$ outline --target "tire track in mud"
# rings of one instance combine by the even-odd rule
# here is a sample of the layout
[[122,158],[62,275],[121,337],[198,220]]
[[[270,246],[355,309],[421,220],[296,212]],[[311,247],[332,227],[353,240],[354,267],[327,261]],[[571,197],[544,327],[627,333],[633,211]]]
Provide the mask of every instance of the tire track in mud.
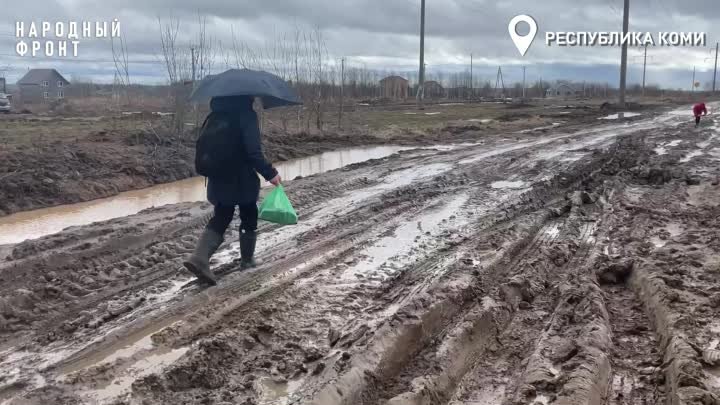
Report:
[[[682,141],[667,142],[667,136],[681,137],[683,133],[678,130],[665,135],[648,165],[652,167],[649,171],[639,171],[616,186],[617,193],[611,201],[615,212],[608,227],[612,235],[603,263],[596,270],[604,289],[613,332],[612,364],[613,374],[606,404],[666,403],[681,404],[718,403],[718,386],[713,384],[711,360],[712,344],[719,330],[702,318],[711,311],[695,305],[699,302],[692,298],[697,292],[683,286],[703,281],[702,250],[717,250],[710,239],[689,248],[695,251],[692,267],[685,264],[688,259],[683,250],[683,230],[692,227],[699,208],[685,202],[689,195],[685,190],[700,181],[688,174],[694,172],[713,182],[714,174],[694,168],[686,148],[675,149]],[[716,132],[696,146],[705,150],[717,137]],[[684,315],[677,310],[694,313],[694,321],[683,322]],[[700,217],[701,224],[713,215],[704,212]],[[663,186],[651,188],[646,183]]]
[[625,285],[603,287],[613,335],[613,344],[611,362],[613,369],[613,374],[606,404],[611,405],[660,404],[665,402],[663,380],[658,378],[662,361],[659,345],[650,326],[649,320],[646,316],[641,302],[638,301],[633,291]]
[[[359,192],[364,201],[348,205],[351,209],[334,218],[325,228],[318,227],[296,234],[283,243],[292,248],[295,239],[314,247],[286,256],[272,252],[262,253],[261,257],[279,268],[270,270],[263,268],[251,273],[232,273],[234,263],[222,264],[219,269],[229,286],[221,290],[198,291],[194,286],[184,289],[185,299],[171,301],[172,310],[159,317],[149,315],[145,321],[139,320],[135,326],[114,335],[122,340],[110,346],[118,347],[127,342],[127,333],[135,333],[151,320],[183,320],[184,324],[200,321],[201,327],[179,328],[169,327],[162,333],[152,336],[156,348],[145,351],[143,355],[150,355],[166,347],[181,347],[194,341],[187,353],[182,356],[176,365],[180,365],[188,359],[195,358],[215,361],[214,353],[219,351],[211,345],[218,344],[221,349],[223,344],[233,340],[227,337],[223,338],[223,320],[234,319],[240,323],[232,330],[240,330],[247,326],[255,326],[256,336],[250,336],[253,342],[252,346],[261,345],[268,332],[271,336],[279,336],[279,342],[290,343],[293,339],[291,335],[284,336],[281,330],[270,332],[261,324],[251,325],[247,323],[274,316],[279,313],[291,313],[305,315],[296,309],[290,308],[285,312],[282,307],[267,313],[258,313],[247,319],[253,308],[258,309],[264,302],[271,308],[278,297],[289,296],[288,302],[302,302],[303,295],[288,296],[284,289],[316,288],[310,281],[324,277],[328,281],[343,266],[352,266],[359,260],[358,253],[375,243],[386,232],[402,229],[402,218],[412,218],[432,207],[437,207],[449,201],[444,195],[456,195],[478,187],[488,188],[491,181],[503,180],[502,170],[525,170],[534,179],[529,184],[537,182],[543,174],[554,171],[574,173],[578,168],[567,162],[555,162],[547,167],[529,166],[519,159],[528,153],[524,149],[535,144],[529,143],[520,147],[514,147],[506,151],[492,154],[476,161],[462,164],[464,170],[471,174],[470,178],[459,177],[452,173],[435,175],[409,186],[384,188],[378,180],[368,180],[359,174],[354,180],[357,189],[378,187],[369,193]],[[434,250],[441,251],[447,262],[428,260],[419,265],[415,262],[403,263],[398,269],[384,270],[384,277],[391,275],[392,279],[367,277],[361,290],[347,290],[347,286],[335,283],[335,291],[328,289],[334,296],[328,298],[342,304],[339,312],[333,316],[340,318],[368,310],[378,310],[391,304],[395,310],[381,311],[386,318],[397,321],[413,314],[407,313],[408,307],[419,303],[418,297],[428,297],[428,291],[433,291],[453,278],[450,274],[459,271],[458,267],[468,266],[463,261],[473,254],[467,252],[467,235],[459,234],[455,238],[452,232],[437,236],[450,241],[450,246],[422,247],[422,240],[408,252],[408,257],[417,259],[421,250],[437,255]],[[497,208],[490,206],[487,213],[477,206],[473,207],[472,202],[482,198],[492,197],[493,193],[469,193],[467,208],[476,218],[480,218],[479,229],[487,229],[490,225],[514,219],[524,209],[534,206],[543,206],[546,201],[533,201],[538,197],[534,189],[528,193],[521,193],[517,200]],[[357,341],[368,345],[377,334],[360,325],[355,328],[346,325],[337,342],[351,342],[346,350],[332,354],[335,358],[317,373],[318,378],[334,378],[323,373],[337,366],[334,376],[349,366],[356,354]],[[237,375],[226,376],[240,390],[255,392],[249,397],[257,399],[262,392],[287,389],[297,381],[277,379],[272,380],[271,369],[262,377],[270,377],[272,382],[236,381]],[[469,151],[454,152],[440,152],[440,161],[459,162],[458,156],[467,157],[475,152]],[[70,362],[82,362],[85,357],[103,349],[103,344],[97,344],[74,356]],[[549,183],[547,195],[555,193],[558,186],[566,187],[578,178],[571,181],[558,180],[557,184]],[[320,364],[317,359],[309,362],[302,361],[293,365],[284,364],[289,372],[294,366],[299,371],[308,364],[313,365]],[[304,353],[313,351],[303,347],[299,349],[289,346],[286,350]],[[339,250],[334,258],[321,256],[339,246]],[[138,388],[138,392],[154,385],[146,379]],[[320,256],[320,261],[311,263],[300,269],[304,262]],[[273,366],[281,363],[271,355],[278,357],[280,353],[270,353]],[[377,288],[380,282],[395,286],[383,290]],[[388,217],[398,217],[397,226],[387,221]],[[431,161],[437,157],[426,156],[415,159]],[[373,173],[376,169],[367,167],[361,174]],[[205,388],[199,388],[199,395],[208,395]],[[385,324],[380,320],[376,330],[383,329]],[[239,353],[246,351],[232,352],[240,347],[231,345],[231,353]],[[316,194],[316,202],[328,195]],[[315,390],[328,384],[328,379],[323,384],[315,385]],[[164,379],[169,375],[169,371],[158,374]],[[316,179],[302,179],[307,183],[313,184]],[[381,169],[387,171],[398,169],[391,166]],[[320,208],[314,211],[313,215],[323,214]],[[427,273],[429,277],[420,277],[417,273]],[[416,268],[424,269],[420,272],[408,271]],[[185,381],[180,373],[177,381]],[[498,191],[495,195],[502,195],[506,191]],[[338,240],[342,240],[345,246],[338,245]],[[412,166],[406,164],[407,170],[413,170]],[[110,322],[118,327],[123,323]],[[144,331],[139,337],[147,336]],[[327,269],[336,266],[332,272]],[[310,354],[310,360],[317,354]],[[397,320],[398,313],[403,315]]]
[[[548,273],[537,271],[540,264],[535,258],[541,254],[541,249],[554,239],[554,235],[546,233],[552,228],[545,224],[535,235],[526,248],[513,257],[512,262],[508,265],[499,265],[484,278],[479,288],[487,293],[478,303],[454,319],[448,327],[417,355],[395,379],[384,383],[386,387],[376,400],[370,400],[369,403],[382,403],[388,400],[390,404],[413,403],[447,403],[453,388],[475,363],[479,357],[489,351],[496,352],[502,341],[500,337],[513,321],[520,306],[525,309],[529,308],[536,295],[541,295],[544,289],[541,280]],[[531,278],[523,277],[531,265],[535,271]],[[481,314],[485,312],[491,313],[484,318]],[[439,367],[442,371],[437,373]]]
[[[568,222],[567,217],[548,221],[540,228],[526,248],[483,280],[483,292],[489,279],[495,286],[482,301],[483,305],[479,305],[462,315],[453,328],[417,356],[418,362],[426,364],[420,368],[411,362],[398,378],[405,383],[390,382],[391,389],[383,396],[394,396],[387,404],[432,404],[447,403],[498,404],[512,397],[523,371],[518,360],[526,358],[535,346],[537,336],[541,336],[558,298],[557,285],[585,259],[593,244],[581,241],[589,241],[594,227],[580,224],[584,231],[582,235],[577,234],[576,219]],[[478,310],[487,310],[483,304],[490,300],[503,309],[493,311],[494,324],[488,325],[470,321]],[[375,400],[368,403],[383,403],[385,400]],[[576,241],[580,241],[584,247],[579,247]],[[464,333],[464,340],[457,338]],[[410,390],[401,394],[402,389]]]
[[547,253],[555,246],[565,249],[574,245],[577,234],[571,231],[573,225],[566,216],[548,222],[537,232],[533,245],[512,265],[517,269],[515,273],[523,274],[524,270],[535,274],[536,268],[533,257],[545,257],[552,260],[545,265],[553,265],[550,271],[546,271],[538,276],[545,276],[543,288],[535,294],[526,293],[524,298],[521,290],[514,289],[509,298],[514,301],[512,317],[503,330],[499,331],[496,342],[480,355],[475,356],[468,371],[457,384],[457,388],[449,393],[450,400],[442,402],[455,405],[466,404],[501,404],[511,400],[524,371],[523,362],[536,349],[537,337],[541,336],[558,303],[559,293],[556,287],[575,263],[579,262],[578,258],[585,258],[582,248],[574,252],[566,251],[568,255],[558,262],[552,263],[553,257]]
[[[324,396],[318,403],[353,403],[352,401],[358,399],[352,395],[349,400],[344,394],[343,399]],[[380,381],[387,381],[387,374],[383,374],[380,376],[375,376],[373,380]],[[401,403],[406,403],[403,401],[408,401],[408,398],[401,396],[396,399]],[[372,399],[364,398],[366,403],[376,403],[377,399]],[[368,391],[374,392],[378,389],[375,385],[371,385]],[[592,233],[592,227],[586,227],[587,231],[586,234],[589,235]],[[425,332],[429,327],[423,324],[423,331]],[[349,382],[344,385],[344,388],[351,384]],[[414,403],[416,402],[410,401],[407,403]],[[428,402],[431,403],[438,403],[436,402]],[[481,316],[480,319],[484,319]],[[326,393],[329,395],[332,393]]]
[[[540,333],[540,341],[524,342],[535,348],[535,354],[527,358],[527,367],[521,371],[516,368],[509,374],[507,368],[507,355],[522,356],[517,349],[503,353],[502,360],[492,355],[499,345],[491,340],[510,333],[518,334],[513,311],[508,316],[502,311],[493,315],[495,326],[489,325],[476,315],[477,308],[468,311],[443,339],[430,344],[391,381],[380,384],[380,395],[363,398],[365,403],[383,403],[390,397],[388,404],[413,404],[462,403],[472,397],[471,403],[498,403],[504,399],[513,403],[548,402],[573,404],[582,403],[601,403],[605,395],[610,368],[607,355],[610,336],[608,317],[600,289],[588,275],[598,255],[596,230],[599,213],[579,208],[586,196],[576,192],[570,200],[580,199],[580,204],[573,204],[570,215],[574,220],[564,223],[563,237],[570,236],[572,253],[563,267],[570,274],[541,274],[538,278],[546,283],[560,275],[558,294],[562,297],[554,311],[549,324],[538,323],[542,329],[549,328],[552,334]],[[461,382],[454,399],[450,398],[458,379],[464,375],[471,364],[467,359],[470,352],[475,359],[481,354],[484,368],[489,378],[480,379],[484,385],[490,383],[491,390],[482,392],[488,386],[471,388]],[[523,257],[552,257],[545,252],[533,251],[542,246],[545,233],[539,233]],[[508,296],[523,297],[523,292],[500,296],[507,303]],[[497,376],[513,374],[505,382]],[[578,324],[572,320],[577,314],[583,320]],[[486,369],[487,365],[500,365],[500,369]],[[485,356],[486,346],[490,346],[490,359]],[[575,339],[569,340],[562,337],[568,332]],[[554,225],[547,230],[553,235],[557,229]],[[471,380],[478,377],[470,373],[464,378]],[[549,300],[544,303],[549,307],[556,300]],[[457,338],[464,332],[466,341]],[[530,304],[526,301],[521,301],[526,309]],[[538,274],[536,266],[530,274]],[[511,381],[515,388],[509,387],[507,381]],[[497,318],[505,321],[498,325]],[[455,355],[448,359],[447,352]],[[532,299],[535,295],[524,293]],[[525,289],[532,289],[530,282]],[[439,367],[441,374],[435,374]],[[377,386],[370,391],[376,392]]]

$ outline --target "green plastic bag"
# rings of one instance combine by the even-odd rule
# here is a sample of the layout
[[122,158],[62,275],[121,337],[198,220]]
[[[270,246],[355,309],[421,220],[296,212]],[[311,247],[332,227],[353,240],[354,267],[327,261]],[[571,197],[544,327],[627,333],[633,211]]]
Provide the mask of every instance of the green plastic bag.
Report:
[[290,225],[297,224],[297,215],[281,184],[272,190],[265,198],[259,208],[259,219],[284,225]]

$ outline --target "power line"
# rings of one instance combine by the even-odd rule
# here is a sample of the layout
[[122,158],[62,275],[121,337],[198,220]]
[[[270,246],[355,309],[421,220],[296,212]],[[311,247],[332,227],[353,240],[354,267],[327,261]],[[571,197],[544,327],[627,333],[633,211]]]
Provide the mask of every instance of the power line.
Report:
[[420,30],[420,44],[419,67],[419,84],[417,93],[416,98],[418,109],[424,109],[423,105],[425,73],[424,50],[425,28],[425,0],[421,0]]
[[[620,108],[625,108],[626,104],[625,94],[626,88],[627,62],[627,42],[623,42],[621,52],[620,86],[619,97],[619,102]],[[629,27],[629,0],[624,0],[623,19],[623,35],[627,34]]]

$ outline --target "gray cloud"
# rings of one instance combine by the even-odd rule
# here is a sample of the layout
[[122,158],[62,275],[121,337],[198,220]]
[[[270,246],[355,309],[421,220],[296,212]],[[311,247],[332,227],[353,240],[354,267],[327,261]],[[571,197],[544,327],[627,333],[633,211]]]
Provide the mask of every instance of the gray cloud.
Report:
[[[237,38],[256,46],[274,38],[276,33],[292,30],[294,26],[318,27],[322,30],[331,58],[347,57],[352,65],[366,63],[369,67],[390,70],[415,69],[418,54],[419,0],[50,0],[35,0],[14,4],[11,13],[0,16],[0,66],[7,64],[14,66],[8,77],[15,79],[28,67],[53,65],[72,74],[106,80],[113,76],[109,40],[85,40],[81,45],[81,61],[20,58],[15,55],[14,21],[70,21],[119,19],[131,54],[131,67],[138,81],[164,81],[163,70],[158,58],[160,48],[157,18],[181,20],[181,41],[187,45],[196,34],[198,11],[208,18],[208,32],[227,48],[232,41],[231,28]],[[433,69],[462,70],[467,63],[472,52],[479,70],[482,66],[494,69],[496,65],[515,66],[525,64],[536,67],[538,74],[552,75],[548,70],[571,66],[611,66],[618,63],[619,48],[577,48],[547,47],[543,42],[545,31],[618,31],[621,26],[622,0],[595,0],[582,2],[565,0],[428,0],[427,4],[426,57],[430,73]],[[709,43],[718,38],[714,30],[720,22],[720,9],[714,0],[633,0],[631,10],[631,31],[707,31]],[[711,65],[709,48],[650,48],[652,72],[677,72],[672,75],[663,74],[663,81],[677,83],[690,80],[675,76],[696,66],[700,72],[706,72]],[[539,23],[538,37],[525,58],[520,58],[507,33],[507,23],[515,14],[531,14]],[[216,67],[224,68],[224,57],[218,57]],[[640,55],[640,49],[631,49],[630,56]]]

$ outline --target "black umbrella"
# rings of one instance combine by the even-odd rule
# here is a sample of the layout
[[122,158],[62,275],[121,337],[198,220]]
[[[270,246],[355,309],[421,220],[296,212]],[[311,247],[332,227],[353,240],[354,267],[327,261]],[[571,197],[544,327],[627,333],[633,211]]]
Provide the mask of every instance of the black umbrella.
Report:
[[207,103],[212,97],[243,96],[253,96],[261,98],[265,109],[283,106],[303,104],[291,87],[280,77],[264,71],[256,71],[248,69],[231,69],[217,75],[211,75],[205,78],[193,92],[190,100],[197,103]]

